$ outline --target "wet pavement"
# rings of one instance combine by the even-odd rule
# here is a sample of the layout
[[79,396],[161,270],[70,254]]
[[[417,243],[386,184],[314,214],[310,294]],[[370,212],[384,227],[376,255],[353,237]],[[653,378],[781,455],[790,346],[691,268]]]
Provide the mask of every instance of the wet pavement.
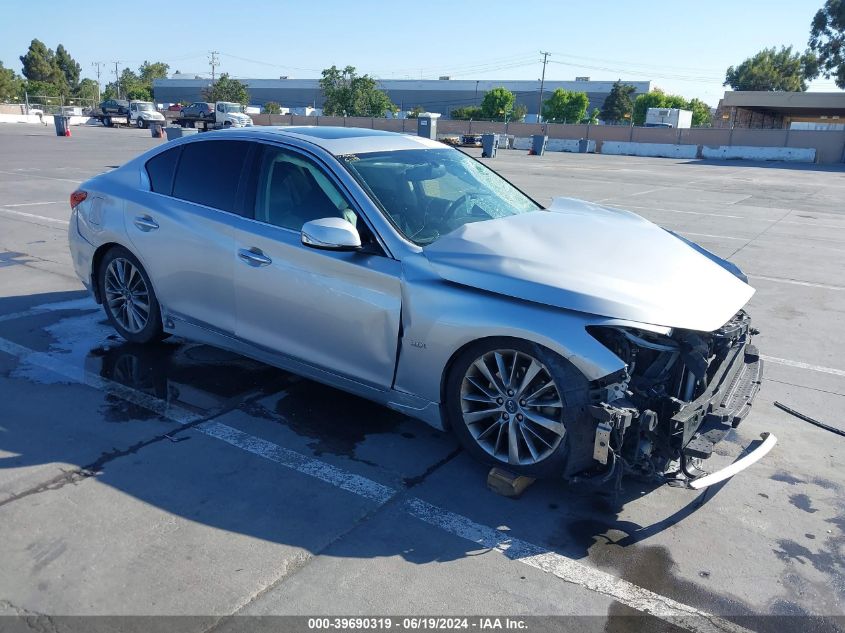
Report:
[[[750,305],[767,363],[767,380],[749,418],[720,445],[713,468],[731,462],[765,430],[781,440],[772,454],[731,481],[701,493],[628,481],[620,494],[552,481],[536,482],[519,501],[499,497],[485,489],[486,470],[459,450],[452,437],[388,409],[222,350],[174,338],[146,347],[119,340],[73,275],[66,247],[67,196],[76,183],[159,142],[136,130],[81,129],[66,146],[58,138],[2,127],[0,137],[0,230],[0,614],[72,615],[483,614],[580,614],[579,630],[841,630],[845,589],[845,507],[842,440],[772,407],[774,399],[842,428],[845,287],[838,279],[845,251],[845,173],[598,156],[500,154],[490,164],[541,200],[555,192],[623,205],[688,236],[744,265],[758,291]],[[186,629],[207,630],[215,621],[195,620]]]

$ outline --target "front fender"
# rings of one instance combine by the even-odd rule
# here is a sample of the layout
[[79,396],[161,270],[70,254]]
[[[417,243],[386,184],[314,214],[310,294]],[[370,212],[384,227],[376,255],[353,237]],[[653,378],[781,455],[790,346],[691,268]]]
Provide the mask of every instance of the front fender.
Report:
[[570,311],[515,299],[451,283],[425,275],[417,277],[407,274],[403,286],[403,331],[394,386],[397,390],[416,394],[432,402],[440,402],[442,377],[454,355],[468,344],[487,337],[513,337],[543,345],[570,361],[591,381],[625,368],[625,364],[587,332],[586,326],[608,323],[607,318]]

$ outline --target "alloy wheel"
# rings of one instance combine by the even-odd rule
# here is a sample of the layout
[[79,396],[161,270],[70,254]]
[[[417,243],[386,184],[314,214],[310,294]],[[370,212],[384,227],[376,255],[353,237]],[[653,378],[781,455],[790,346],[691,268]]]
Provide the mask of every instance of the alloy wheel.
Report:
[[141,332],[146,326],[150,317],[150,293],[143,276],[133,263],[127,259],[118,257],[110,262],[106,271],[104,284],[105,296],[109,311],[117,322],[127,331],[133,334]]
[[506,349],[487,352],[473,362],[466,371],[461,386],[461,409],[464,423],[480,448],[499,461],[509,464],[525,466],[539,463],[551,455],[564,439],[566,432],[562,419],[564,406],[560,394],[548,368],[540,361],[526,353]]

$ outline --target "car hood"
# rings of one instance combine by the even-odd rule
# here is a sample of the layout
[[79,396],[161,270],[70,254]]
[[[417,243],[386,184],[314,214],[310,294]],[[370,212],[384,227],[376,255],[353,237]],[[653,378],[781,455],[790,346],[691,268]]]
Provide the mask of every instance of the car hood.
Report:
[[725,324],[753,295],[754,289],[729,270],[732,265],[633,213],[570,198],[557,198],[549,210],[466,224],[424,248],[424,253],[438,275],[448,281],[521,299],[602,316],[674,328],[711,331]]

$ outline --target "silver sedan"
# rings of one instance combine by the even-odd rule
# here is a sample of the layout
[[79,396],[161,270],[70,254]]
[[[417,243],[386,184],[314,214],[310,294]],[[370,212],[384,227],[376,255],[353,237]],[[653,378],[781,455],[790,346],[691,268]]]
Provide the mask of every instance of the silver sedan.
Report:
[[84,184],[71,197],[70,246],[76,271],[118,332],[129,341],[146,344],[171,334],[225,348],[378,402],[457,435],[467,450],[483,461],[529,476],[609,479],[627,473],[692,482],[702,473],[695,468],[727,431],[743,419],[760,383],[761,363],[749,339],[754,332],[743,308],[754,292],[738,268],[632,213],[572,199],[557,199],[547,210],[480,162],[455,149],[422,138],[364,129],[321,127],[266,127],[204,134],[168,143]]

